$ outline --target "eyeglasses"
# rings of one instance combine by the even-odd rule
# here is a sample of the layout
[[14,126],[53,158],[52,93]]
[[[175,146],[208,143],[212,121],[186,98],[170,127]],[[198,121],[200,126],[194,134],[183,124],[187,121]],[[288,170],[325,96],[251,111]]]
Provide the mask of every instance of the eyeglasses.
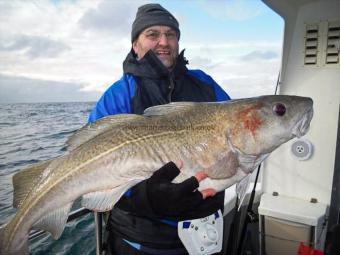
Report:
[[166,39],[170,41],[177,40],[177,33],[175,31],[171,31],[163,33],[158,31],[148,31],[144,33],[143,33],[147,39],[151,40],[152,41],[158,41],[160,40],[162,35],[165,35]]

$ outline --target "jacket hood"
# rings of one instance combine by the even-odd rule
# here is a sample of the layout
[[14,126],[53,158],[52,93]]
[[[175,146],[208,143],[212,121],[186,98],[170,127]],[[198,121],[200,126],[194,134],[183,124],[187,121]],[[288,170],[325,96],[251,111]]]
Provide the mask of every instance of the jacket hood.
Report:
[[123,63],[123,69],[124,73],[128,73],[135,76],[153,78],[162,78],[167,77],[170,75],[178,76],[186,72],[187,70],[186,64],[188,63],[184,56],[184,51],[183,49],[177,58],[175,67],[170,73],[169,71],[158,58],[154,52],[150,50],[146,53],[142,59],[138,60],[137,59],[135,54],[132,49],[127,56]]

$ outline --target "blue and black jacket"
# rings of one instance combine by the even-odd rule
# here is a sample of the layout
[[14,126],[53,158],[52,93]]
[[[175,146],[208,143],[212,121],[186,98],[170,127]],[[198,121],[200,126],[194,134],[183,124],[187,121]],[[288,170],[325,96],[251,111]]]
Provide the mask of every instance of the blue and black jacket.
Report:
[[93,122],[105,116],[124,113],[129,113],[142,114],[146,108],[157,105],[180,101],[193,101],[197,102],[218,101],[225,101],[230,99],[227,93],[209,76],[200,70],[189,70],[185,67],[187,62],[183,56],[183,52],[179,55],[178,62],[174,71],[170,73],[152,52],[148,52],[143,59],[137,61],[132,52],[130,52],[123,64],[124,74],[122,78],[107,89],[97,103],[90,115],[88,121]]
[[[99,100],[90,115],[88,121],[91,123],[105,116],[124,113],[142,114],[145,109],[152,106],[181,101],[209,102],[214,101],[225,101],[230,99],[227,93],[209,76],[200,70],[188,70],[186,66],[187,62],[183,55],[183,50],[177,60],[175,69],[171,72],[164,66],[153,52],[149,51],[141,60],[137,60],[132,50],[128,55],[123,64],[124,75],[121,79],[108,88]],[[142,191],[137,194],[138,190],[142,190],[143,181],[131,189],[122,197],[113,209],[110,214],[107,225],[109,232],[119,237],[134,243],[142,244],[148,247],[167,249],[177,248],[182,246],[177,233],[177,224],[172,219],[171,221],[164,219],[156,220],[140,210],[144,210],[135,206],[137,200],[144,200]],[[220,192],[218,200],[218,207],[222,208],[224,200],[224,192]]]

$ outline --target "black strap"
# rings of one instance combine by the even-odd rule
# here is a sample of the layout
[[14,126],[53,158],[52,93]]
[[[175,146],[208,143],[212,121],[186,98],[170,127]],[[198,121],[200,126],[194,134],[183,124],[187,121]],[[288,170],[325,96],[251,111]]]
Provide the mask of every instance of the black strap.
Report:
[[148,247],[141,245],[140,248],[141,251],[155,255],[178,255],[187,254],[187,252],[185,248],[167,249],[166,250],[162,249],[157,249]]

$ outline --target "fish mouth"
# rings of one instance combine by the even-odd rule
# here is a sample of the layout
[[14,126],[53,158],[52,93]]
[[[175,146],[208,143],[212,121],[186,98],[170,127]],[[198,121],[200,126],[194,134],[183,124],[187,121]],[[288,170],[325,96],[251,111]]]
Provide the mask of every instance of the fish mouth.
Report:
[[311,108],[304,114],[301,120],[297,122],[293,129],[293,132],[292,132],[295,136],[299,138],[305,135],[308,131],[310,127],[310,123],[313,116],[313,108]]

